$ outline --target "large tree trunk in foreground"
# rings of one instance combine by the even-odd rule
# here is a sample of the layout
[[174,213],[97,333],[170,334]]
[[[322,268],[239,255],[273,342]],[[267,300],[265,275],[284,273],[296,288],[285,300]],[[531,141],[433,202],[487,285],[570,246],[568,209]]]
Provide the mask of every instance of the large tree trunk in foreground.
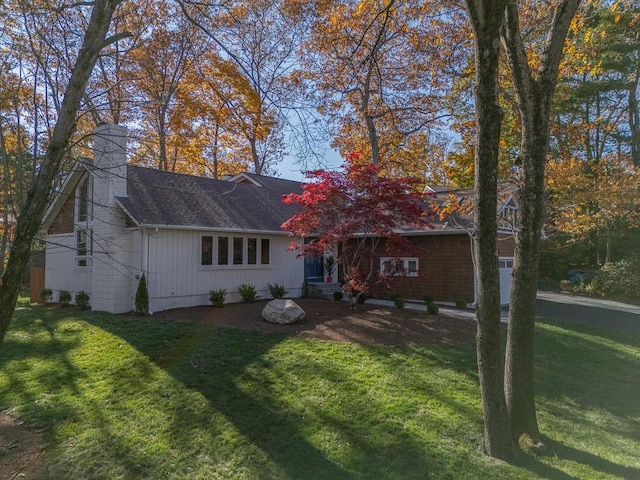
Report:
[[505,392],[513,435],[524,448],[545,449],[540,439],[534,400],[534,347],[535,309],[544,203],[544,173],[550,133],[550,112],[564,43],[571,21],[581,0],[564,0],[556,8],[536,77],[532,74],[520,33],[517,1],[509,0],[506,11],[503,33],[503,40],[512,72],[522,128],[522,134],[517,198],[518,204],[516,219],[515,254],[509,316],[505,373]]
[[123,0],[96,0],[80,51],[65,93],[57,121],[39,173],[30,189],[17,221],[15,237],[10,252],[8,264],[3,276],[0,288],[0,347],[5,336],[11,321],[25,272],[28,267],[32,243],[41,225],[44,213],[49,203],[53,182],[59,174],[67,149],[69,141],[75,129],[77,113],[89,79],[100,52],[110,41],[105,39],[115,7]]
[[499,34],[502,23],[505,1],[466,0],[476,37],[475,48],[476,79],[475,94],[477,127],[475,161],[475,253],[478,284],[478,303],[477,358],[484,419],[484,445],[486,453],[490,456],[507,460],[514,457],[515,449],[511,433],[504,392],[501,346],[499,280],[497,248],[497,183],[498,157],[502,115],[498,100],[498,79],[500,48]]

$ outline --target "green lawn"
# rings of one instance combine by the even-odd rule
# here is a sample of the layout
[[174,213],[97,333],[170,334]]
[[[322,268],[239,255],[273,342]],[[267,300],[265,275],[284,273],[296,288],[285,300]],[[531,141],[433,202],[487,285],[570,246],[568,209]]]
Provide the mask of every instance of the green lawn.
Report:
[[22,301],[0,354],[0,408],[43,430],[47,462],[54,478],[75,479],[490,479],[576,479],[640,478],[640,338],[569,324],[543,322],[537,328],[537,396],[540,425],[554,453],[540,459],[527,457],[514,466],[486,458],[481,451],[482,425],[473,345],[450,347],[372,347],[281,337],[225,328],[86,312],[33,308]]

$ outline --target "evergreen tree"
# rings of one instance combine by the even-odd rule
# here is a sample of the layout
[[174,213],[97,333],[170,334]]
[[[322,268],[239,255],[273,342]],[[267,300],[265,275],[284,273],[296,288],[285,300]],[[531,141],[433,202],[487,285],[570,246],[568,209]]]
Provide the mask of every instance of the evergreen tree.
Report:
[[138,287],[136,292],[135,301],[135,313],[142,315],[147,315],[149,312],[149,301],[147,285],[146,279],[144,273],[143,273],[139,281]]

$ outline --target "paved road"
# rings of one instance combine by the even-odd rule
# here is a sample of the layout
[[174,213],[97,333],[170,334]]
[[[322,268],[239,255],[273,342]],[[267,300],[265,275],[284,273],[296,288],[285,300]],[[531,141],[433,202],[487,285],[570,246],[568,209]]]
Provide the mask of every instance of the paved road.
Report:
[[537,315],[541,317],[557,319],[574,322],[578,322],[631,333],[640,334],[640,306],[630,305],[618,302],[570,295],[556,292],[538,291],[537,298]]

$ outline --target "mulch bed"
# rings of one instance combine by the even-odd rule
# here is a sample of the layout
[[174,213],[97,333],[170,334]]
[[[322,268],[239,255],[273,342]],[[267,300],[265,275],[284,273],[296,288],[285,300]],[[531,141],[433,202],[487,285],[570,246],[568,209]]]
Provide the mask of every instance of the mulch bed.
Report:
[[294,300],[306,313],[306,317],[299,323],[288,325],[269,324],[261,318],[261,312],[268,301],[261,301],[250,304],[227,304],[222,308],[207,306],[174,309],[155,314],[154,318],[221,325],[262,332],[317,339],[370,345],[447,344],[474,343],[476,331],[476,322],[472,320],[450,317],[442,315],[429,315],[421,311],[405,309],[400,310],[373,305],[358,305],[356,310],[351,310],[346,302],[308,298],[300,298]]

